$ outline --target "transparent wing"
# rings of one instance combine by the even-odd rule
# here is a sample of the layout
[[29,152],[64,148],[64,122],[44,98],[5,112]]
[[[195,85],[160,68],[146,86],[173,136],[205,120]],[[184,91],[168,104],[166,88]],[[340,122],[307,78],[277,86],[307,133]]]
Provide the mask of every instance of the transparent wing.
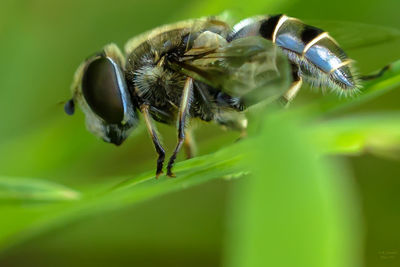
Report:
[[360,23],[336,21],[307,21],[307,23],[328,31],[331,35],[349,55],[353,59],[357,61],[357,66],[361,71],[363,73],[368,73],[374,70],[379,69],[388,64],[399,59],[400,57],[400,31],[397,29]]
[[181,71],[197,80],[199,80],[216,88],[234,97],[240,97],[245,103],[252,104],[265,100],[272,100],[277,98],[283,94],[289,87],[292,79],[289,62],[286,56],[270,42],[260,37],[249,37],[235,40],[229,43],[214,34],[210,33],[198,37],[192,49],[188,50],[180,60],[179,64]]
[[379,45],[383,45],[391,43],[400,43],[400,31],[397,29],[386,27],[353,22],[329,21],[309,21],[310,25],[316,26],[329,32],[340,44],[344,49],[349,50],[353,50],[367,48]]

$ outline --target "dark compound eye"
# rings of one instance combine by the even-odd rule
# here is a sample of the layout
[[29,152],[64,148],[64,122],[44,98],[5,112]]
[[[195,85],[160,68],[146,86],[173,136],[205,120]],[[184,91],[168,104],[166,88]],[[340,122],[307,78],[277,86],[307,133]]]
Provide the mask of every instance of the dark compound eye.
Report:
[[111,59],[105,57],[101,57],[90,62],[85,71],[82,81],[82,91],[85,99],[89,106],[94,112],[108,123],[113,124],[119,123],[123,120],[124,114],[124,109],[121,91],[126,89],[126,85],[122,73],[118,66],[113,63]]

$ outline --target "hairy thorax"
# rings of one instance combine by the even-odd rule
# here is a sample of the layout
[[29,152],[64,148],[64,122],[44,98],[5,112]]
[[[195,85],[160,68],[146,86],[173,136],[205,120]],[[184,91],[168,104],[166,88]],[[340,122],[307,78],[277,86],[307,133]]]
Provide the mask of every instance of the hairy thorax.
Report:
[[175,30],[170,32],[162,34],[144,42],[134,49],[132,53],[128,56],[126,66],[126,76],[131,86],[130,91],[133,97],[140,105],[143,104],[150,106],[150,112],[155,119],[162,122],[171,123],[177,114],[182,92],[186,77],[178,72],[171,69],[168,63],[168,57],[175,53],[182,53],[180,49],[182,45],[182,34],[186,33],[182,31]]
[[169,106],[175,107],[179,106],[180,97],[184,83],[185,78],[184,76],[170,70],[163,65],[155,65],[147,64],[135,71],[134,83],[137,96],[145,103],[150,103],[154,106],[159,108]]
[[[164,32],[152,34],[149,39],[137,41],[133,40],[132,45],[126,49],[128,54],[125,71],[125,75],[129,89],[136,103],[149,106],[149,110],[153,118],[158,121],[168,123],[172,123],[176,122],[176,118],[180,104],[184,86],[187,76],[175,68],[179,68],[179,59],[183,57],[188,50],[198,47],[217,47],[221,42],[226,43],[223,32],[218,24],[217,29],[201,24],[198,29],[194,29],[193,26],[174,29]],[[194,81],[193,86],[193,91],[189,101],[190,102],[189,109],[190,117],[208,121],[214,120],[221,117],[226,110],[234,110],[238,109],[237,104],[233,103],[235,99],[224,93],[218,88],[213,87],[200,81]]]

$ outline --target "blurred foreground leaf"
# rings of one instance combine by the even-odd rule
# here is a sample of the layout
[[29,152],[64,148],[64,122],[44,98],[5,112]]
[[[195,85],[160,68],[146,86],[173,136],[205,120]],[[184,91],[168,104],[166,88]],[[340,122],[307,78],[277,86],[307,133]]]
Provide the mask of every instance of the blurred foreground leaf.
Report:
[[231,210],[233,215],[228,222],[230,229],[227,242],[226,265],[230,267],[261,266],[353,267],[360,266],[361,253],[360,220],[358,203],[355,198],[351,179],[336,165],[321,159],[315,145],[312,144],[310,136],[304,133],[304,128],[295,127],[278,117],[278,119],[269,120],[264,124],[275,130],[266,131],[256,140],[251,148],[254,152],[248,160],[248,165],[252,167],[253,173],[232,196]]

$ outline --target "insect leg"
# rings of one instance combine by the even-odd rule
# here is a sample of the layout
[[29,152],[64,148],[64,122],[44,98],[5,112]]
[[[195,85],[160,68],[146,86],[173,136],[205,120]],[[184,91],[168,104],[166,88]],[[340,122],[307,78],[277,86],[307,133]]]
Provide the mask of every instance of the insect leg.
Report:
[[157,135],[157,131],[155,126],[153,123],[149,113],[149,106],[145,105],[142,105],[140,109],[144,117],[147,129],[149,133],[150,134],[156,150],[159,156],[157,160],[157,164],[156,177],[157,179],[162,173],[163,164],[165,157],[165,151],[161,144]]
[[175,149],[172,155],[169,160],[167,168],[167,175],[171,177],[175,177],[175,176],[172,172],[172,168],[177,155],[181,148],[185,138],[185,126],[187,114],[189,110],[191,97],[193,90],[193,79],[189,77],[188,77],[185,83],[179,109],[178,118],[178,141]]
[[189,159],[194,157],[196,153],[196,146],[192,131],[193,130],[187,130],[185,134],[184,141],[184,147],[186,155],[186,158]]
[[285,106],[283,107],[288,107],[299,91],[302,85],[302,80],[300,77],[300,80],[293,82],[289,89],[286,91],[284,95],[280,97],[280,102]]
[[384,66],[377,74],[376,74],[361,76],[360,79],[364,81],[366,81],[376,79],[380,77],[387,71],[391,68],[391,64]]
[[292,64],[292,72],[293,82],[290,87],[284,94],[284,95],[280,97],[279,101],[284,105],[282,106],[288,107],[288,106],[290,103],[296,96],[300,89],[302,85],[302,79],[299,75],[298,70],[299,72],[299,69],[297,65]]

